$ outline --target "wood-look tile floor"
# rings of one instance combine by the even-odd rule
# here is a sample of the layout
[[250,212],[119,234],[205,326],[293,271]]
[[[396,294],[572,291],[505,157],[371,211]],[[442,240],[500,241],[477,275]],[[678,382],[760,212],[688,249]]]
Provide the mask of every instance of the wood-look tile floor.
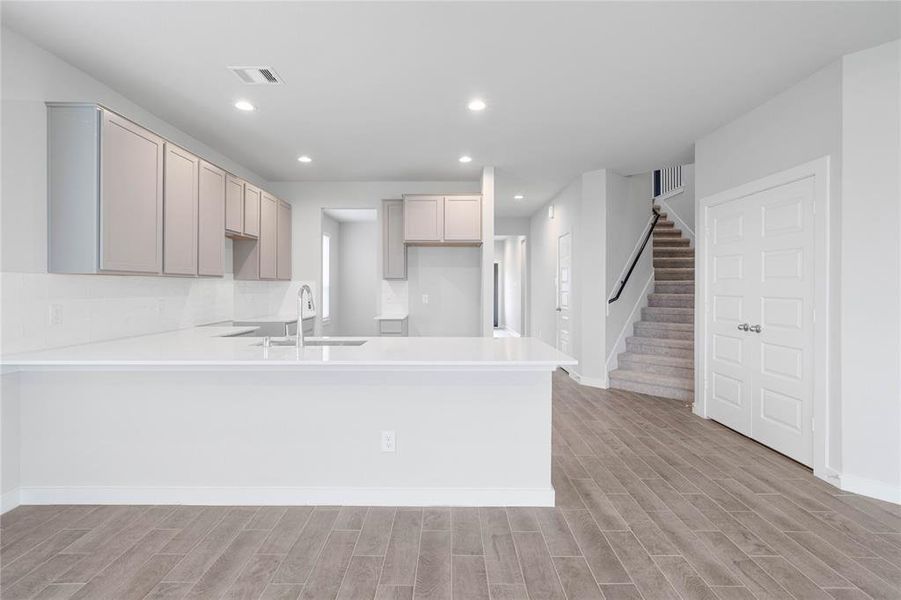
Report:
[[901,599],[901,507],[841,492],[812,477],[807,469],[714,423],[695,418],[683,403],[623,392],[581,388],[563,374],[554,379],[554,480],[557,508],[431,508],[116,506],[23,506],[3,515],[0,525],[0,596],[5,600],[26,599],[351,599],[459,598],[468,600],[561,599],[834,599]]

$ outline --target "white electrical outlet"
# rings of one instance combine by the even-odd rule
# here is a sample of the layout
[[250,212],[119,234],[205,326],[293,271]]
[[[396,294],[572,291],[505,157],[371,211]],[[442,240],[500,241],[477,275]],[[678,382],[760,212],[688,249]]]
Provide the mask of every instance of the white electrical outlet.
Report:
[[428,304],[429,302],[429,295],[427,294],[423,294],[422,297],[422,303],[424,304]]
[[51,304],[49,308],[49,324],[52,326],[57,326],[62,325],[63,321],[63,307],[59,304]]
[[381,452],[390,452],[392,453],[396,451],[396,439],[394,431],[381,431]]

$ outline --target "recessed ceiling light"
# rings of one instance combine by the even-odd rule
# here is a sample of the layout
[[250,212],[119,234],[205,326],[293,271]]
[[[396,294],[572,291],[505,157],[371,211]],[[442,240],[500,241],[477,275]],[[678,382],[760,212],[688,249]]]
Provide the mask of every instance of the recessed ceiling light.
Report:
[[244,100],[240,100],[233,105],[239,110],[247,112],[254,111],[256,107],[248,101]]
[[524,195],[520,194],[518,194],[513,196],[513,198],[516,200],[520,200],[524,199]]
[[306,155],[301,155],[303,156],[298,157],[298,161],[302,163],[310,163],[312,162],[312,158]]
[[458,159],[460,163],[469,163],[473,160],[472,159],[471,157],[467,155],[463,155]]
[[481,99],[476,98],[470,101],[468,105],[469,110],[476,112],[484,110],[486,107],[486,103]]

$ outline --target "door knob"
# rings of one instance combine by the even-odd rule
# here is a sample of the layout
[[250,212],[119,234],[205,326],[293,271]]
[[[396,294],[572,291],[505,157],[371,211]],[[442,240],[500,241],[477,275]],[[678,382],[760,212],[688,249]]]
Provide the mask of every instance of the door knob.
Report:
[[737,326],[737,329],[743,331],[747,332],[750,328],[748,323],[742,323]]
[[557,312],[562,312],[562,308],[559,307],[554,310]]
[[762,330],[761,325],[758,324],[747,328],[751,331],[759,334]]

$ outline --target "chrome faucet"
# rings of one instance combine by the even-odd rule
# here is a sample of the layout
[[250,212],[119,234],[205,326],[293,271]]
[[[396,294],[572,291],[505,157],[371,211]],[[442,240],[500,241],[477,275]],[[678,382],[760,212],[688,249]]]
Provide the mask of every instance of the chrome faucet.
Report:
[[303,283],[298,290],[298,314],[297,321],[296,344],[296,348],[304,348],[303,317],[303,312],[304,292],[306,292],[309,298],[309,303],[308,303],[310,310],[315,310],[314,300],[312,291],[309,285]]

